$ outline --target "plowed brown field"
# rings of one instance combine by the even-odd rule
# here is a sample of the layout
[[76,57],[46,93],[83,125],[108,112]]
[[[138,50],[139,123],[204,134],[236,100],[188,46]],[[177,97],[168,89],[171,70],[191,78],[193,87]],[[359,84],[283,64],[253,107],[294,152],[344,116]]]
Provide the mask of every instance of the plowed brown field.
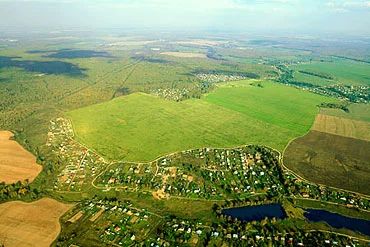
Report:
[[26,150],[17,142],[9,139],[14,135],[8,131],[0,131],[0,182],[11,183],[28,179],[30,182],[42,171],[42,166],[36,163],[36,159],[31,153]]
[[370,168],[369,164],[370,158],[370,142],[368,141],[352,138],[315,131],[311,131],[303,137],[298,138],[290,143],[284,153],[284,164],[290,169],[307,179],[314,182],[339,188],[358,192],[370,195],[369,179],[370,177]]
[[52,199],[46,198],[30,203],[16,201],[0,204],[0,246],[3,245],[7,247],[16,247],[31,246],[46,247],[51,245],[58,235],[61,229],[59,222],[59,218],[73,206],[71,205],[64,204]]

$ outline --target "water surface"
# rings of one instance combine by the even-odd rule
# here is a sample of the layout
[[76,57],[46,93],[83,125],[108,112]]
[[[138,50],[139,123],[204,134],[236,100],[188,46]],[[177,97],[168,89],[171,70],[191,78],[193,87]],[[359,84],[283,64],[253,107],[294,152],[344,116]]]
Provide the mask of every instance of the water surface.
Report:
[[315,222],[319,222],[323,221],[335,228],[345,228],[365,234],[370,236],[370,221],[368,220],[353,218],[330,212],[325,210],[311,209],[307,209],[304,215],[309,221]]
[[270,204],[253,206],[249,206],[234,208],[230,208],[222,210],[222,213],[228,216],[244,221],[258,221],[262,220],[267,217],[268,218],[277,218],[282,219],[286,218],[286,214],[283,208],[280,204],[276,203],[272,204]]

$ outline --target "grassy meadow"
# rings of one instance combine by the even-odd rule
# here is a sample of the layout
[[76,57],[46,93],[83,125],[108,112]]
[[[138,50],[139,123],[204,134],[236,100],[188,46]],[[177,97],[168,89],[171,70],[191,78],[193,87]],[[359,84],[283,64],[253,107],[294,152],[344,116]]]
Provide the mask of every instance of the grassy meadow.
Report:
[[[295,76],[296,80],[311,83],[317,85],[326,85],[331,84],[340,83],[348,85],[370,85],[370,65],[367,63],[353,61],[341,59],[334,59],[334,61],[327,61],[323,62],[319,61],[314,61],[310,63],[304,63],[290,67],[296,71]],[[330,80],[316,76],[308,75],[297,72],[299,71],[312,72],[320,74],[328,75],[333,77],[333,80]]]
[[77,139],[106,157],[110,159],[122,159],[132,161],[148,161],[165,154],[186,149],[209,146],[214,147],[231,147],[251,143],[268,145],[279,150],[283,150],[288,141],[307,132],[313,123],[319,103],[334,100],[325,97],[266,81],[262,83],[263,87],[249,85],[251,81],[243,81],[231,87],[227,84],[206,95],[200,99],[192,99],[181,102],[173,102],[143,93],[137,93],[117,98],[105,103],[93,105],[68,112],[67,116],[72,120]]
[[335,82],[337,81],[333,80],[322,78],[315,76],[302,73],[298,71],[295,71],[294,74],[294,80],[300,82],[304,82],[309,83],[320,86],[326,86],[331,85],[337,83]]

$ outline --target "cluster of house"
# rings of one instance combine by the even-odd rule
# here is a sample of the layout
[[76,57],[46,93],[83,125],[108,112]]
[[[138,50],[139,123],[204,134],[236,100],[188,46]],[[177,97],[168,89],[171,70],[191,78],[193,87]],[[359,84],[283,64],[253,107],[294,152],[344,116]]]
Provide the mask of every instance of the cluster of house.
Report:
[[312,87],[307,89],[311,91],[319,94],[336,97],[351,101],[351,102],[362,103],[367,103],[370,101],[370,97],[369,95],[370,91],[370,87],[369,86],[359,85],[351,85],[336,84],[327,86],[319,87]]
[[307,245],[312,246],[313,242],[318,246],[357,246],[358,242],[347,237],[331,233],[317,231],[303,232],[299,230],[281,231],[274,224],[266,222],[263,223],[255,222],[248,224],[248,227],[241,227],[234,224],[219,224],[213,225],[203,224],[198,221],[181,220],[176,218],[166,221],[159,231],[158,238],[154,239],[151,246],[170,246],[182,244],[190,246],[241,246],[303,246]]
[[163,89],[157,89],[151,92],[152,94],[160,97],[166,99],[175,101],[179,101],[183,100],[188,97],[190,91],[188,89],[184,88],[165,88]]
[[152,247],[181,245],[192,246],[200,246],[204,245],[211,246],[235,245],[260,246],[306,246],[315,243],[315,246],[358,246],[358,241],[339,234],[325,232],[315,231],[304,232],[298,229],[291,228],[287,229],[277,221],[273,219],[266,219],[262,221],[253,221],[246,224],[240,224],[240,222],[225,221],[221,224],[213,224],[197,220],[186,220],[175,217],[160,217],[144,209],[139,209],[135,207],[129,202],[122,202],[114,200],[88,200],[80,203],[73,210],[66,215],[62,221],[70,224],[64,224],[63,231],[70,232],[67,228],[76,229],[74,225],[84,225],[88,226],[88,231],[79,232],[66,238],[69,243],[74,244],[74,237],[81,237],[80,234],[93,234],[99,237],[101,241],[109,245],[120,246],[134,246],[140,243],[145,243],[145,246],[154,246]]
[[179,244],[189,244],[192,246],[200,245],[198,244],[206,237],[209,232],[210,227],[198,221],[183,220],[176,218],[172,219],[168,219],[159,230],[161,232],[160,236],[162,237],[155,239],[154,244],[161,246],[170,246],[174,243]]
[[361,196],[357,194],[346,191],[341,190],[337,190],[332,188],[311,183],[297,179],[296,177],[288,172],[284,173],[287,183],[287,187],[290,193],[296,197],[300,197],[308,199],[312,199],[340,204],[342,204],[350,208],[356,208],[360,209],[369,210],[370,208],[370,200]]
[[170,155],[151,163],[143,164],[118,164],[112,167],[97,178],[96,184],[102,188],[124,188],[134,190],[146,190],[159,193],[166,197],[171,196],[186,197],[209,198],[223,198],[243,194],[250,194],[269,191],[278,191],[282,190],[282,186],[279,180],[279,171],[277,168],[278,164],[267,164],[267,160],[263,161],[262,154],[257,152],[253,154],[243,149],[217,149],[206,148],[185,151]]
[[[118,164],[105,172],[97,179],[98,185],[104,188],[123,188],[138,191],[147,191],[152,192],[154,196],[161,199],[173,196],[180,197],[214,199],[230,198],[258,193],[287,194],[296,197],[332,202],[362,209],[370,209],[370,201],[353,193],[337,190],[300,180],[288,172],[282,174],[277,159],[266,159],[260,152],[250,152],[244,148],[228,149],[218,149],[205,148],[184,151],[164,157],[154,162],[145,164]],[[283,185],[281,178],[285,179]]]
[[[283,174],[285,182],[284,186],[279,179],[281,171],[277,162],[272,159],[264,159],[260,152],[251,151],[245,148],[221,149],[205,148],[182,151],[159,159],[150,163],[118,163],[102,174],[97,179],[95,184],[104,189],[115,188],[125,188],[136,191],[140,190],[153,192],[157,198],[168,198],[169,196],[219,199],[265,192],[284,193],[284,189],[292,196],[331,202],[366,210],[370,209],[370,200],[353,193],[336,190],[297,179],[294,175],[287,172]],[[73,130],[70,122],[62,118],[51,121],[47,144],[59,158],[63,160],[64,166],[54,184],[54,189],[62,191],[81,191],[84,185],[89,186],[93,178],[99,174],[107,165],[103,158],[88,150],[73,139]]]
[[230,81],[234,81],[247,79],[247,77],[240,75],[225,74],[215,73],[198,73],[200,74],[196,74],[196,76],[199,80],[204,81],[211,83],[225,82]]
[[54,189],[62,191],[81,191],[83,185],[88,185],[93,177],[99,172],[101,168],[105,167],[106,163],[103,158],[90,151],[77,142],[73,138],[73,131],[71,123],[67,119],[59,118],[50,122],[50,127],[47,140],[47,145],[59,159],[63,161],[62,163],[64,167],[58,175],[58,177],[54,184]]
[[[96,232],[102,242],[115,245],[124,246],[132,245],[136,241],[143,241],[151,231],[153,226],[155,226],[155,222],[158,222],[158,217],[151,214],[144,209],[135,208],[130,202],[105,201],[101,200],[97,201],[92,200],[83,202],[76,207],[67,221],[73,224],[83,224],[90,225],[91,230]],[[69,224],[67,227],[74,227]]]

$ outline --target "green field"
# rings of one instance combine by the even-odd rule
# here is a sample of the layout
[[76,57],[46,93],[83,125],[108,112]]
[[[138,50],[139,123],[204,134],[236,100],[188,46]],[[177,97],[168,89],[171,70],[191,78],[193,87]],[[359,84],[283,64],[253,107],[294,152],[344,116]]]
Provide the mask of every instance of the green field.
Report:
[[[370,85],[370,65],[366,63],[358,62],[347,60],[340,59],[336,59],[332,62],[324,62],[314,61],[310,63],[301,64],[290,67],[296,71],[295,75],[296,79],[302,79],[299,81],[311,83],[317,85],[325,85],[337,83],[340,83],[348,85]],[[298,72],[299,71],[304,71],[309,72],[320,73],[328,75],[334,77],[333,83],[330,83],[330,80],[325,79],[315,76],[306,75]]]
[[206,146],[219,147],[230,147],[250,143],[263,144],[281,150],[285,147],[289,140],[305,133],[311,126],[317,111],[316,105],[324,101],[331,101],[328,98],[269,82],[264,82],[262,87],[250,86],[248,81],[243,81],[244,86],[238,86],[234,87],[222,86],[199,100],[193,99],[180,102],[167,101],[144,93],[137,93],[127,96],[117,98],[108,102],[74,110],[66,114],[72,120],[78,140],[110,159],[121,159],[133,161],[148,161],[165,154],[181,150]]
[[294,80],[300,82],[304,82],[309,83],[320,86],[324,86],[331,85],[337,83],[335,80],[325,79],[326,78],[321,78],[317,76],[310,75],[302,73],[298,71],[295,71],[294,74]]

